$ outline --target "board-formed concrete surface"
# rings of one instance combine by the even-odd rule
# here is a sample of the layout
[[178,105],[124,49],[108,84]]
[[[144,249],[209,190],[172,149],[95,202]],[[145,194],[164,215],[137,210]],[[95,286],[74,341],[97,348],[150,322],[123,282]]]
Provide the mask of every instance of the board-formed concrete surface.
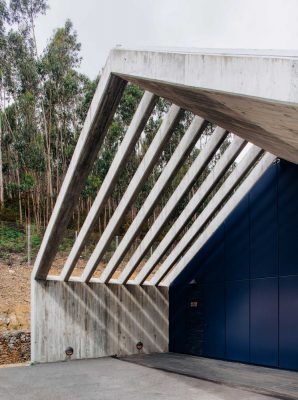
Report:
[[198,379],[154,369],[112,358],[102,358],[91,360],[83,360],[36,365],[27,367],[4,368],[0,370],[0,400],[123,400],[184,399],[217,400],[269,400],[274,398],[238,389],[232,388]]
[[102,284],[95,283],[85,284],[75,282],[35,281],[33,287],[35,299],[35,306],[31,315],[31,321],[36,320],[31,329],[31,362],[56,362],[65,360],[65,349],[70,345],[74,351],[72,359],[90,359],[108,356],[123,356],[136,353],[136,345],[140,340],[143,344],[143,353],[168,352],[168,289],[149,286]]
[[149,355],[143,354],[130,356],[122,359],[132,363],[164,371],[204,380],[242,389],[269,396],[282,399],[298,399],[298,372],[263,367],[238,363],[205,358],[183,354],[171,353],[158,353]]

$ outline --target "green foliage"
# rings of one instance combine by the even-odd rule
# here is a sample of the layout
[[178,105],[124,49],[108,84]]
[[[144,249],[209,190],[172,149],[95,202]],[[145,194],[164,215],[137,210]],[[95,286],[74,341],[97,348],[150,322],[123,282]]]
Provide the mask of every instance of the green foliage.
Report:
[[25,233],[20,230],[19,228],[0,225],[0,252],[3,254],[11,252],[14,253],[19,253],[24,251],[26,244],[26,237]]
[[66,237],[63,238],[59,246],[59,251],[62,252],[69,252],[73,245],[74,241],[74,237],[70,238],[66,236]]
[[41,235],[36,232],[36,229],[34,229],[32,234],[31,237],[31,242],[32,250],[34,251],[38,250],[39,247],[41,243]]
[[[81,44],[77,42],[77,34],[73,29],[72,21],[67,20],[63,28],[57,29],[52,38],[45,51],[40,65],[40,69],[44,74],[48,74],[49,78],[57,84],[61,85],[61,80],[64,80],[64,83],[70,85],[71,81],[71,76],[76,72],[72,70],[80,65],[81,58],[79,55]],[[76,87],[76,82],[74,78],[71,83]],[[60,89],[64,89],[67,92],[66,88],[63,84]]]
[[[10,31],[6,38],[5,63],[3,69],[3,79],[9,93],[13,96],[14,100],[18,100],[16,96],[24,94],[24,98],[21,98],[21,106],[26,107],[27,105],[26,100],[33,101],[31,96],[36,95],[38,82],[37,67],[31,50],[24,36],[20,32]],[[26,95],[29,97],[26,99]]]
[[[7,255],[12,253],[25,254],[27,253],[27,235],[25,231],[25,228],[20,225],[15,224],[13,225],[2,223],[0,226],[0,259],[6,257]],[[42,237],[38,232],[36,226],[32,225],[31,228],[31,246],[32,254],[35,255],[41,243]],[[68,231],[66,237],[62,241],[59,250],[63,252],[64,251],[70,250],[73,244],[75,235],[74,231]]]
[[99,187],[100,187],[101,183],[101,180],[99,176],[95,175],[90,175],[87,179],[87,180],[84,191],[83,190],[82,197],[85,198],[89,198],[87,197],[95,198],[96,195]]
[[5,24],[9,22],[9,13],[6,2],[5,0],[0,0],[0,44],[1,46],[2,39],[5,32]]
[[26,192],[32,190],[35,184],[35,182],[33,176],[29,174],[24,174],[22,177],[20,188],[20,189],[22,192]]
[[37,16],[41,14],[45,14],[48,8],[49,8],[47,0],[11,0],[10,3],[11,18],[13,22],[19,23],[24,22],[29,25]]
[[128,125],[129,125],[132,118],[134,112],[143,94],[143,90],[137,86],[131,84],[127,86],[118,108],[117,113],[123,124]]
[[[71,20],[67,20],[63,26],[56,29],[42,53],[38,55],[35,37],[35,21],[37,16],[46,13],[48,6],[48,0],[11,0],[8,8],[5,0],[0,0],[0,122],[2,163],[5,191],[5,208],[0,206],[0,218],[11,220],[12,213],[22,223],[30,221],[32,228],[32,250],[36,250],[40,244],[42,230],[46,227],[81,131],[100,77],[92,80],[78,71],[81,61],[81,46]],[[74,231],[78,231],[108,172],[144,92],[141,88],[133,84],[128,84],[122,97],[81,195],[71,223],[71,230],[60,245],[60,251],[69,250],[74,240]],[[120,173],[117,182],[99,217],[96,229],[102,231],[114,211],[156,134],[170,106],[170,101],[159,98],[152,114]],[[183,136],[193,117],[192,113],[184,112],[179,123],[164,149],[151,174],[144,183],[141,191],[132,205],[120,234],[124,234],[127,228],[142,205]],[[0,245],[0,251],[24,252],[26,243],[23,231],[3,230]],[[154,210],[154,215],[158,214],[161,208],[175,189],[198,154],[200,148],[195,148],[170,184]],[[187,193],[173,214],[174,220],[187,202]]]
[[[49,41],[41,56],[37,55],[34,26],[36,17],[46,12],[49,3],[45,0],[11,0],[9,8],[0,0],[0,27],[3,20],[12,22],[10,29],[3,37],[3,45],[0,49],[3,53],[0,63],[0,99],[5,99],[5,103],[0,100],[2,169],[4,176],[5,196],[19,202],[18,210],[20,221],[33,218],[39,227],[46,224],[72,155],[90,103],[94,93],[98,80],[93,81],[77,71],[81,61],[80,52],[81,47],[71,21],[67,20],[63,27],[57,29]],[[88,181],[83,198],[94,196],[102,178],[91,177]]]
[[93,97],[100,78],[99,75],[95,80],[91,80],[89,79],[84,75],[80,75],[80,77],[82,88],[82,99],[77,110],[79,119],[83,121],[86,116],[91,102]]

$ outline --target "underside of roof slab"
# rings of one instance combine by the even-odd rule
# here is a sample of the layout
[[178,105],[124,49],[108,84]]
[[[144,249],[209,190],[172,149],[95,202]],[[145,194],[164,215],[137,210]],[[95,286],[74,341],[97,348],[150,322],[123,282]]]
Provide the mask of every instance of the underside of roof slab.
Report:
[[234,133],[264,149],[291,162],[298,163],[298,59],[297,55],[284,54],[280,56],[271,54],[236,52],[231,55],[229,50],[219,53],[176,51],[141,51],[120,49],[112,50],[107,64],[112,72],[127,80],[138,84],[144,88],[168,99],[181,107],[190,111]]

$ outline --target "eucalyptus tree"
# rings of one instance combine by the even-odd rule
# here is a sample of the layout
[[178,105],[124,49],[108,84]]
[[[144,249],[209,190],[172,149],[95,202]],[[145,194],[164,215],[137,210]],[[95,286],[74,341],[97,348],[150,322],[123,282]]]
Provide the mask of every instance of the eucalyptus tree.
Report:
[[3,85],[3,70],[4,66],[5,54],[6,43],[5,38],[6,26],[9,21],[9,14],[7,6],[5,0],[0,0],[0,210],[4,204],[4,190],[3,167],[2,144],[2,130],[3,110],[5,107],[5,93]]
[[32,42],[30,47],[34,50],[36,57],[38,53],[37,50],[37,45],[35,31],[35,21],[38,16],[46,13],[46,12],[49,7],[47,0],[10,0],[10,9],[11,21],[18,24],[21,28],[23,35],[27,36],[28,40]]
[[[13,208],[16,203],[20,221],[31,220],[40,228],[45,227],[48,221],[71,158],[99,79],[91,80],[79,71],[81,60],[80,52],[81,48],[76,32],[71,21],[67,20],[64,25],[54,31],[43,51],[38,52],[35,34],[35,20],[40,15],[46,13],[48,6],[48,0],[11,0],[8,8],[5,0],[0,0],[0,72],[1,76],[0,149],[0,206],[5,195]],[[79,229],[105,177],[113,159],[124,136],[143,93],[143,89],[128,83],[90,175],[82,192],[71,222],[73,226]],[[99,219],[98,229],[100,233],[116,208],[131,179],[155,135],[170,104],[166,99],[159,99],[153,112],[147,123],[143,133],[131,154]],[[120,233],[124,234],[127,227],[133,219],[158,178],[164,166],[168,162],[191,120],[192,115],[185,113],[184,118],[178,126],[139,195],[132,206]],[[171,190],[175,188],[199,150],[196,150],[181,169],[178,180],[173,181]],[[167,191],[154,211],[153,219],[159,213],[170,192]]]

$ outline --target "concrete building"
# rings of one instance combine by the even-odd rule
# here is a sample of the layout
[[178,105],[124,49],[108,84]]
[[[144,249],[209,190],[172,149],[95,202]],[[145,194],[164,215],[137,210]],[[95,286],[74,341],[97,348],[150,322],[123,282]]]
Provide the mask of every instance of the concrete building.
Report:
[[[268,52],[161,50],[148,51],[117,48],[111,51],[104,69],[37,257],[32,276],[32,361],[43,362],[64,360],[65,347],[70,346],[74,348],[74,358],[91,358],[112,355],[125,355],[137,353],[136,344],[141,340],[144,353],[169,351],[289,369],[298,370],[298,166],[298,54],[276,54]],[[104,139],[127,82],[137,83],[145,92],[105,179],[59,276],[48,275],[50,268],[81,191]],[[72,273],[92,228],[152,112],[158,97],[165,97],[172,104],[121,200],[99,240],[81,276],[76,278]],[[95,278],[94,273],[130,207],[152,170],[181,117],[181,110],[191,111],[195,116],[176,149],[101,275]],[[148,231],[117,279],[112,277],[158,201],[206,128],[208,121],[217,127]],[[137,269],[152,244],[163,230],[180,201],[192,188],[224,143],[229,144],[203,182],[141,268]],[[233,133],[231,140],[226,140],[228,133]]]

